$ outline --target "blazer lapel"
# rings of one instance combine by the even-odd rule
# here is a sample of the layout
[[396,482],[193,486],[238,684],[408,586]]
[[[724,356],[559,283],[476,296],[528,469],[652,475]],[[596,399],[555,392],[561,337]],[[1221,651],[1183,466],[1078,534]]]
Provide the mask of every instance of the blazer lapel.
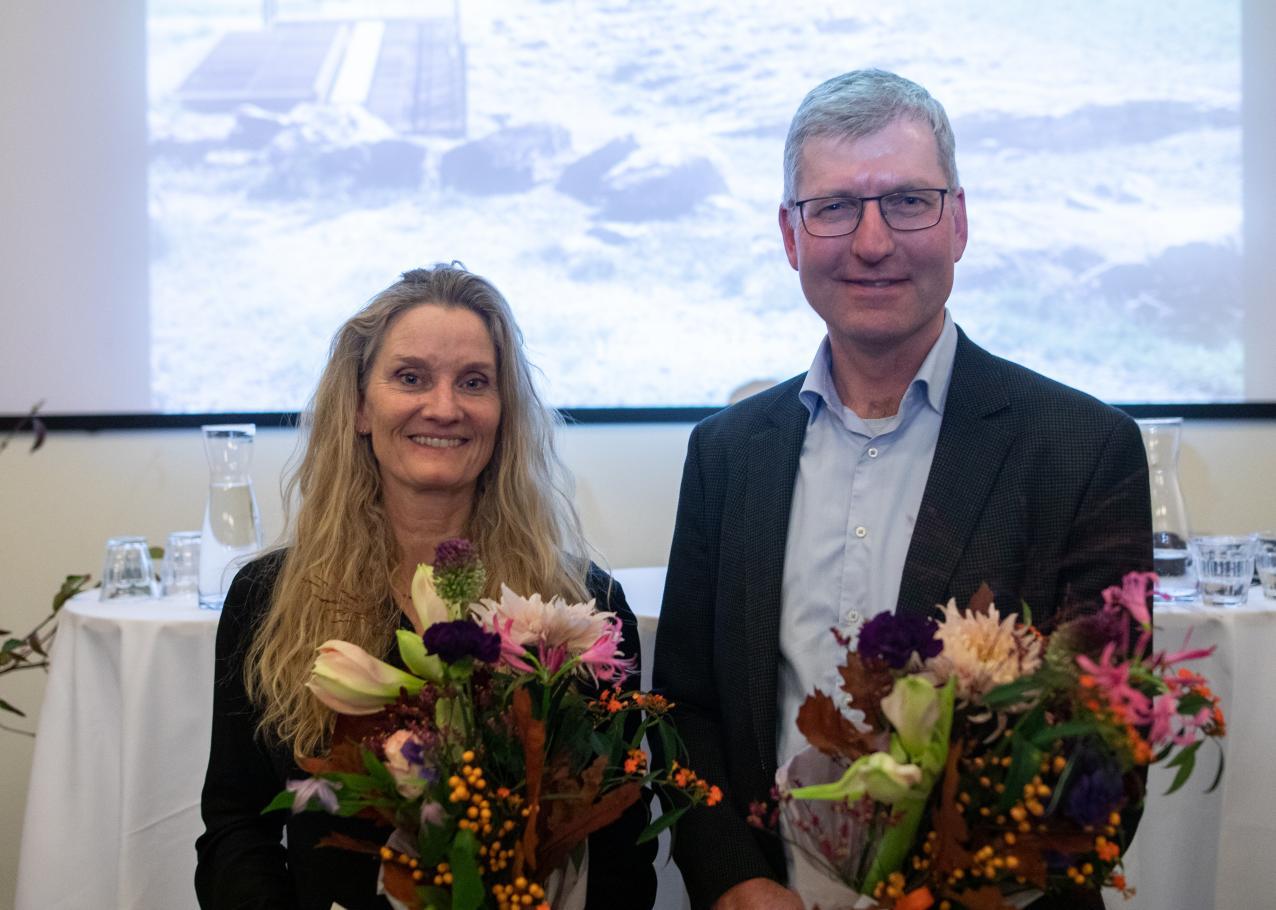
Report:
[[950,581],[996,480],[1005,457],[1018,431],[1013,424],[1009,397],[1000,379],[996,359],[972,343],[959,329],[959,339],[939,437],[904,567],[897,612],[930,616],[936,604],[946,600]]
[[790,392],[778,398],[767,416],[769,425],[750,439],[743,514],[752,524],[753,545],[744,571],[745,589],[744,621],[748,653],[749,698],[762,767],[772,776],[776,766],[777,679],[783,567],[792,499],[808,415],[796,394],[804,377],[797,377]]

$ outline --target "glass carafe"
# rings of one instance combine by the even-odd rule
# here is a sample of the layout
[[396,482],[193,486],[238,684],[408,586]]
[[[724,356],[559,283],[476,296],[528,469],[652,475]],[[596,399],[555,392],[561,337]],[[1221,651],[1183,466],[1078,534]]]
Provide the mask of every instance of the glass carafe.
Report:
[[201,427],[210,473],[208,496],[202,531],[199,562],[199,604],[201,608],[220,609],[235,573],[246,558],[260,550],[262,543],[260,519],[249,471],[255,434],[255,424],[209,425]]
[[1193,600],[1196,595],[1196,576],[1188,546],[1190,526],[1178,476],[1178,460],[1182,426],[1182,418],[1158,418],[1138,420],[1147,456],[1150,474],[1153,538],[1154,567],[1159,576],[1158,593],[1171,600]]

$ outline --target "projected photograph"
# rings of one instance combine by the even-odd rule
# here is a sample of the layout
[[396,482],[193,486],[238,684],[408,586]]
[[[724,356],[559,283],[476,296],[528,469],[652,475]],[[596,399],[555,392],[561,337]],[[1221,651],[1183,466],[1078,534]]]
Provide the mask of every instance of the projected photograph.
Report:
[[339,323],[407,268],[455,259],[492,280],[510,299],[551,403],[561,407],[717,406],[752,380],[785,378],[806,369],[823,333],[786,261],[775,218],[782,190],[781,155],[787,123],[807,89],[846,69],[876,65],[918,80],[944,103],[954,124],[971,235],[949,307],[971,338],[988,349],[1113,402],[1230,401],[1242,399],[1240,17],[1239,2],[984,4],[907,0],[895,3],[509,0],[359,3],[294,0],[151,0],[148,9],[150,297],[153,406],[163,412],[292,411],[303,407]]

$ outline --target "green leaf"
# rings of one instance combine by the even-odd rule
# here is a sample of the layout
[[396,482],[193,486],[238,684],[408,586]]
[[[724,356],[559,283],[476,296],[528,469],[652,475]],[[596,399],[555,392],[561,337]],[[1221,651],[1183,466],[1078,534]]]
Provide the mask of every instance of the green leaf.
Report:
[[414,674],[437,684],[442,683],[444,679],[444,666],[439,657],[427,653],[421,636],[411,630],[399,629],[396,634],[399,653],[407,669]]
[[983,697],[983,703],[987,706],[994,709],[1022,702],[1028,699],[1029,694],[1039,690],[1042,684],[1035,676],[1021,678],[994,688]]
[[1020,609],[1023,625],[1030,626],[1033,624],[1031,608],[1026,601],[1021,600]]
[[264,808],[261,814],[267,814],[274,811],[285,809],[291,809],[295,801],[295,793],[291,791],[285,790],[275,796],[271,803]]
[[1225,754],[1220,744],[1219,748],[1218,767],[1214,778],[1210,785],[1205,792],[1212,793],[1219,785],[1223,776],[1225,760]]
[[674,825],[681,816],[690,808],[689,804],[667,811],[663,811],[662,815],[649,824],[638,837],[636,844],[642,844],[657,837],[664,831]]
[[466,829],[458,832],[449,851],[449,860],[450,870],[453,876],[452,893],[452,910],[477,910],[484,901],[484,888],[477,861],[477,842],[472,831]]
[[0,699],[0,710],[12,713],[22,717],[26,717],[25,713],[3,699]]
[[1178,771],[1173,782],[1164,795],[1170,795],[1182,787],[1194,770],[1196,753],[1201,745],[1201,741],[1197,741],[1181,750],[1176,756],[1167,763],[1167,767],[1177,767]]
[[25,643],[22,639],[10,638],[4,642],[3,646],[0,647],[0,651],[7,652],[15,651],[17,648],[22,647]]
[[1006,811],[1022,796],[1024,787],[1036,773],[1044,756],[1044,752],[1033,745],[1031,740],[1017,733],[1012,736],[1012,756],[1005,783],[1006,788],[999,802],[999,810]]
[[55,614],[64,604],[68,600],[86,588],[91,576],[86,574],[84,575],[67,575],[52,601],[52,610]]
[[1032,746],[1044,749],[1049,746],[1054,740],[1088,735],[1098,732],[1098,727],[1093,721],[1085,720],[1074,720],[1053,726],[1048,726],[1031,738]]
[[1197,714],[1202,709],[1212,706],[1213,702],[1200,694],[1195,692],[1191,692],[1184,696],[1179,702],[1177,706],[1177,713],[1189,716]]

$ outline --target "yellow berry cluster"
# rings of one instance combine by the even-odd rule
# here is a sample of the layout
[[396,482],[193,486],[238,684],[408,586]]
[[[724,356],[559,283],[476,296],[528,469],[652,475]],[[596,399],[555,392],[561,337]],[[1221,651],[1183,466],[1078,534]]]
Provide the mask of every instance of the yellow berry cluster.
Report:
[[523,910],[523,908],[548,908],[543,888],[539,884],[519,875],[509,884],[495,883],[491,889],[493,896],[496,900],[498,910]]

